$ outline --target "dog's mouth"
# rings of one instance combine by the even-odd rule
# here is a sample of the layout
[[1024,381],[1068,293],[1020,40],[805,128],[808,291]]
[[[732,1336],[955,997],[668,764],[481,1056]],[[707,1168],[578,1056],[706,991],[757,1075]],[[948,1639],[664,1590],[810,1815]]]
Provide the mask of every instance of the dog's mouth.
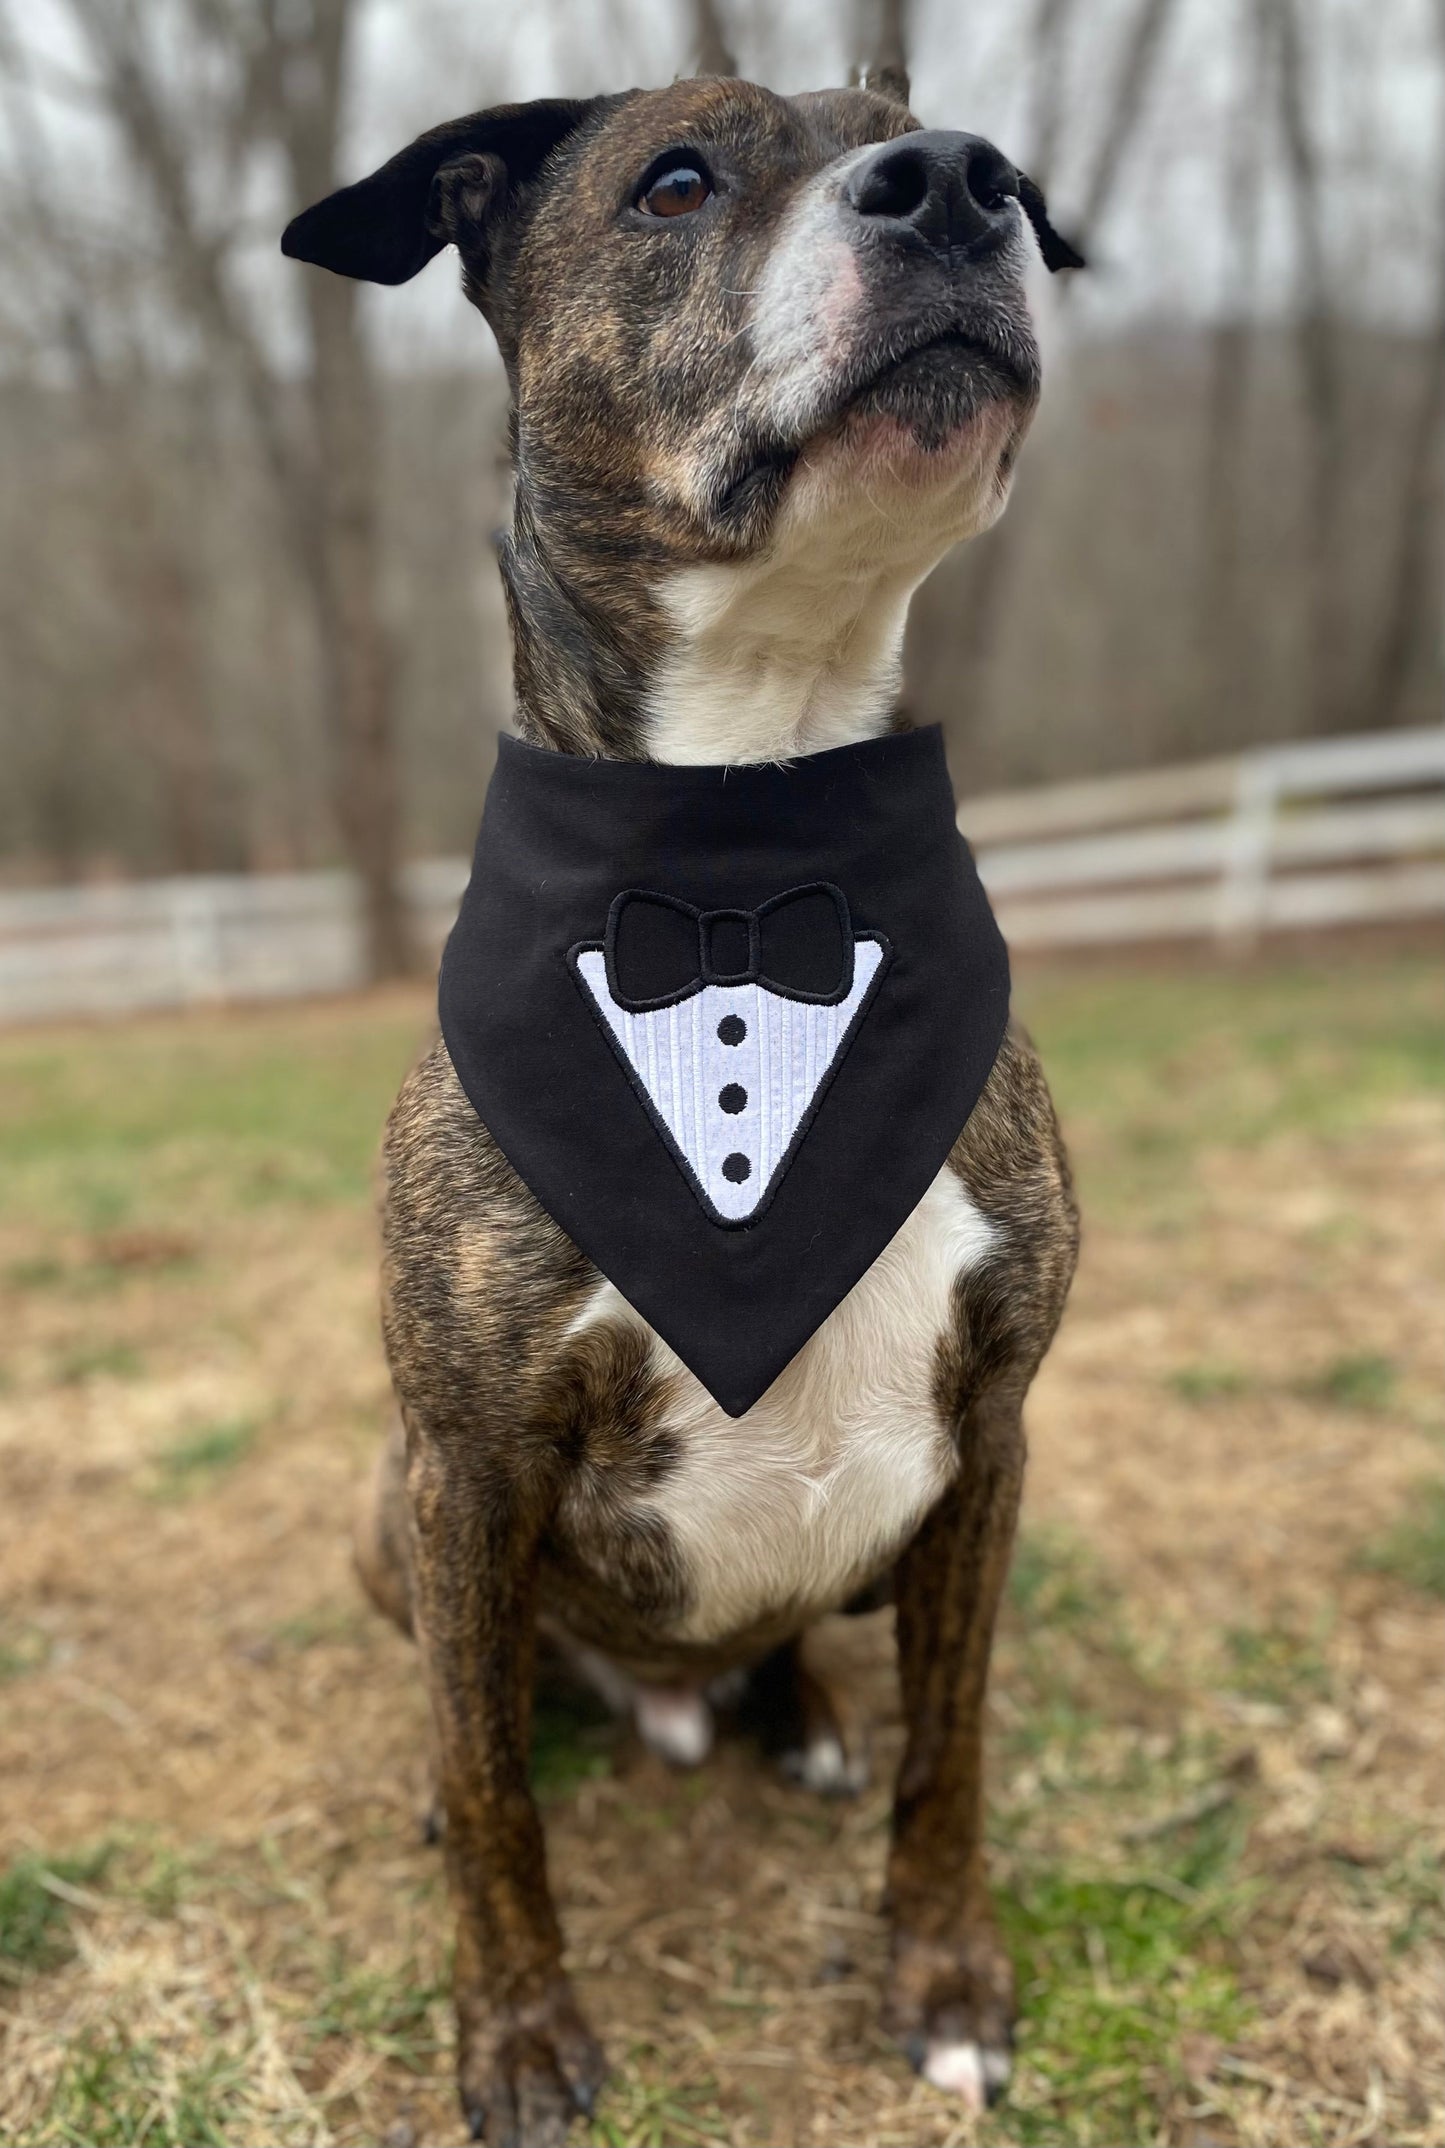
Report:
[[736,454],[711,503],[718,523],[740,534],[770,517],[799,461],[814,447],[841,436],[860,419],[884,418],[903,428],[926,455],[941,451],[989,407],[1008,403],[1028,412],[1038,397],[1040,378],[1038,355],[1032,336],[992,317],[985,322],[895,329],[872,340],[840,374],[826,404],[795,437],[757,437],[738,441]]
[[1006,322],[990,320],[986,325],[950,325],[932,333],[914,334],[900,349],[894,336],[861,358],[854,377],[842,383],[832,422],[822,430],[831,432],[855,417],[887,417],[907,427],[923,450],[938,450],[989,406],[1005,402],[1031,407],[1039,391],[1038,356],[1031,336],[1013,332]]

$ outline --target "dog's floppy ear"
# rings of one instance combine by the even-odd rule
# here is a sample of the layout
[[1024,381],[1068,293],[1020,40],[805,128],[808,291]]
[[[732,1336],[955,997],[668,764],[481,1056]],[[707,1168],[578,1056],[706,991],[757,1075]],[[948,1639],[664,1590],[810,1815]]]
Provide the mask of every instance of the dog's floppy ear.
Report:
[[411,279],[447,242],[475,236],[491,208],[535,175],[551,152],[604,100],[553,99],[495,108],[447,123],[424,134],[369,177],[336,192],[292,219],[282,236],[282,253],[350,277],[393,286]]
[[1088,265],[1081,251],[1055,229],[1050,220],[1043,191],[1027,175],[1020,172],[1018,178],[1020,203],[1034,230],[1045,266],[1052,274],[1062,270],[1080,270]]

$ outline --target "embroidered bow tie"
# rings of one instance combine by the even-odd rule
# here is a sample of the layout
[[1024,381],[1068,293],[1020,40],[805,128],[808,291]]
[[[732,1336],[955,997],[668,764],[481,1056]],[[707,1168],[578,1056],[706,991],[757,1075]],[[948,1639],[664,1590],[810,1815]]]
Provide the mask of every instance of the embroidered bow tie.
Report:
[[786,997],[817,1004],[833,1003],[845,997],[852,983],[854,942],[847,902],[840,889],[820,881],[788,890],[754,909],[703,909],[675,898],[631,889],[615,897],[608,915],[605,944],[608,985],[614,999],[629,1012],[641,1012],[677,1003],[708,986],[758,985]]

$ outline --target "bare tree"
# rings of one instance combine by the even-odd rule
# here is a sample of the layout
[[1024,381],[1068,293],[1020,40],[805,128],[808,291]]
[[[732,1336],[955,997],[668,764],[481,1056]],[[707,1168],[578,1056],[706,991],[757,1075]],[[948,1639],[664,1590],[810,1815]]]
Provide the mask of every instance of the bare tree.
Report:
[[1306,57],[1297,0],[1260,0],[1274,73],[1278,110],[1295,220],[1301,284],[1296,339],[1310,441],[1307,508],[1310,592],[1309,601],[1315,719],[1320,728],[1331,728],[1341,704],[1341,620],[1335,593],[1345,470],[1344,412],[1338,335],[1332,304],[1321,169],[1311,121],[1311,86],[1306,77]]
[[[304,271],[309,364],[299,408],[235,294],[227,268],[228,226],[206,219],[192,171],[197,157],[180,107],[132,0],[70,0],[71,11],[90,48],[104,105],[158,213],[174,295],[221,365],[238,379],[272,478],[282,525],[309,603],[319,656],[338,834],[362,887],[370,973],[398,975],[409,963],[405,916],[398,888],[399,822],[391,664],[380,599],[376,499],[377,428],[371,367],[358,322],[355,285],[314,270]],[[236,160],[268,143],[281,149],[293,206],[302,207],[339,184],[336,163],[354,0],[233,0],[186,0],[188,33],[229,85],[227,123]]]
[[1255,337],[1253,306],[1260,237],[1260,205],[1264,179],[1263,59],[1259,0],[1238,0],[1235,21],[1236,78],[1226,145],[1225,204],[1225,286],[1218,296],[1216,322],[1211,334],[1204,435],[1202,571],[1199,582],[1199,626],[1203,674],[1215,698],[1240,692],[1248,662],[1246,609],[1240,602],[1239,572],[1251,366]]
[[735,76],[737,72],[736,60],[727,40],[715,0],[694,0],[694,42],[696,61],[696,74],[703,76]]
[[[1092,249],[1139,126],[1174,0],[1141,0],[1128,31],[1084,191],[1082,212],[1072,228],[1087,255]],[[977,549],[964,590],[957,634],[957,668],[968,722],[981,725],[1019,536],[1019,523],[1005,519]],[[1069,19],[1067,0],[1042,0],[1035,24],[1035,66],[1042,62],[1052,80],[1048,95],[1035,109],[1046,130],[1042,145],[1051,163],[1056,153],[1064,95],[1064,51]],[[1067,305],[1069,284],[1066,278],[1060,286],[1058,304]],[[1046,58],[1038,39],[1047,40]]]
[[1032,117],[1029,171],[1038,185],[1046,191],[1054,179],[1065,114],[1067,40],[1077,0],[1037,0],[1032,32]]
[[908,61],[908,0],[863,0],[863,10],[857,26],[858,60],[853,75],[863,86],[906,105],[910,95],[910,77]]
[[1123,50],[1076,224],[1077,233],[1086,252],[1091,245],[1108,210],[1143,115],[1166,31],[1174,11],[1175,0],[1141,0],[1125,40]]
[[1416,654],[1431,631],[1440,634],[1440,595],[1432,567],[1437,535],[1442,456],[1445,452],[1445,0],[1436,0],[1436,45],[1440,72],[1438,88],[1436,254],[1438,273],[1433,322],[1424,349],[1424,377],[1405,445],[1402,487],[1386,614],[1365,697],[1365,712],[1371,722],[1398,722]]

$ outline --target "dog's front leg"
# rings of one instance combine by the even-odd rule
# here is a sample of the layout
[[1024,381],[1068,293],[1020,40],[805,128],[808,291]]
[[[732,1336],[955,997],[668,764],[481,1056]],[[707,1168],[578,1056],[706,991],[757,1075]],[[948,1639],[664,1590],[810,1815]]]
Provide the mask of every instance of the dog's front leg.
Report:
[[536,1492],[478,1469],[475,1458],[412,1428],[407,1477],[414,1549],[414,1616],[434,1717],[438,1786],[445,1817],[445,1853],[458,1922],[454,1968],[460,2098],[473,2137],[512,2148],[557,2148],[575,2111],[588,2111],[606,2071],[601,2051],[583,2021],[563,1968],[561,1935],[548,1889],[542,1828],[528,1785],[538,1535],[542,1524]]
[[888,1884],[894,1935],[885,2019],[925,2076],[980,2109],[999,2094],[1008,2076],[1014,2009],[1012,1969],[994,1919],[985,1877],[983,1833],[982,1730],[985,1689],[995,1619],[1009,1558],[1022,1484],[1024,1444],[1018,1397],[995,1392],[978,1397],[965,1413],[960,1435],[961,1473],[902,1557],[896,1579],[898,1648],[907,1739],[896,1794]]

